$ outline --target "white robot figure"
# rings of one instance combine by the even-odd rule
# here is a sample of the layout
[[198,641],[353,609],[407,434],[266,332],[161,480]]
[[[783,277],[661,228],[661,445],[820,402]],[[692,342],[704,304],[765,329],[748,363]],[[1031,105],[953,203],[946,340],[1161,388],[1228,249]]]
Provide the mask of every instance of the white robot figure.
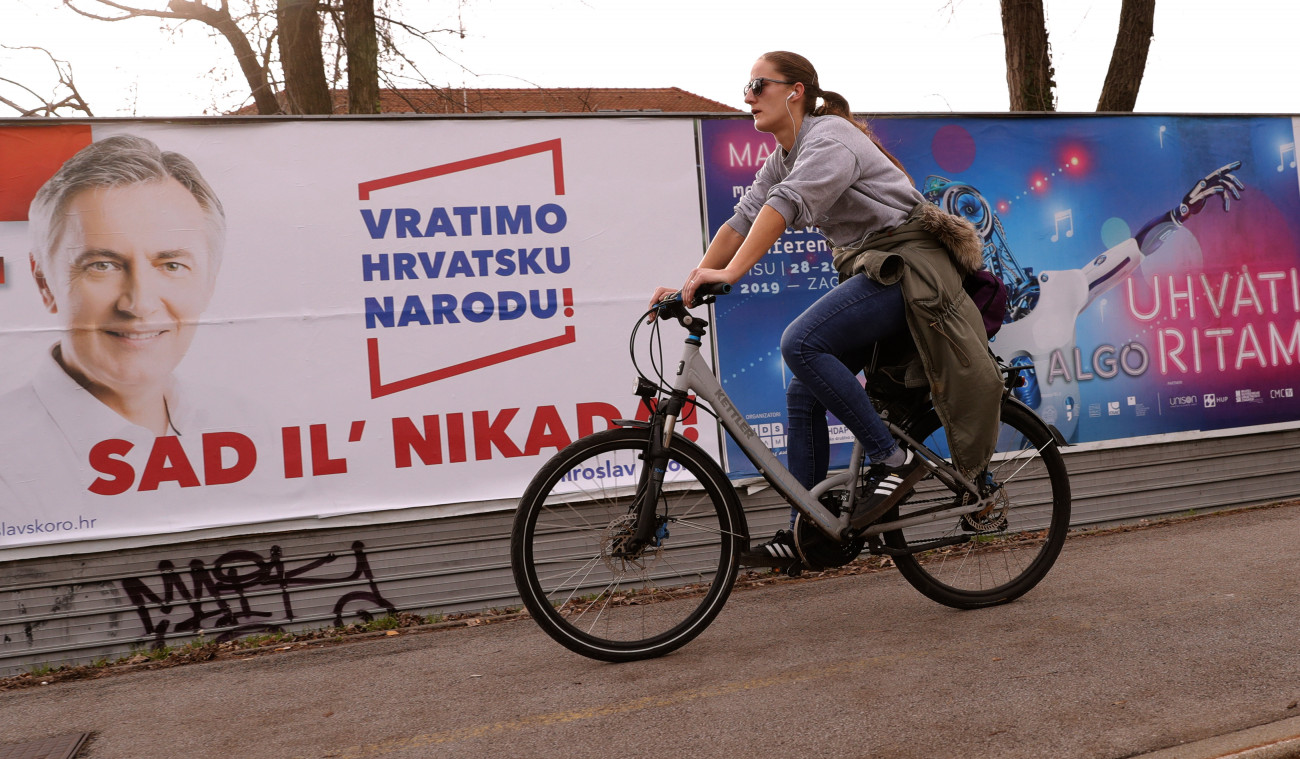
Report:
[[[1174,209],[1152,220],[1133,237],[1109,249],[1078,269],[1037,272],[1018,264],[1007,245],[1002,223],[979,191],[969,185],[934,176],[927,178],[923,192],[927,200],[972,222],[983,238],[985,266],[1003,281],[1008,290],[1008,308],[1004,324],[994,341],[994,352],[1013,365],[1033,367],[1021,373],[1027,382],[1016,393],[1049,423],[1055,425],[1068,441],[1076,441],[1080,414],[1079,367],[1092,367],[1092,356],[1076,357],[1076,319],[1089,305],[1136,270],[1215,195],[1222,197],[1224,210],[1229,211],[1232,198],[1240,199],[1244,185],[1231,173],[1242,165],[1236,160],[1202,178]],[[1109,360],[1138,362],[1146,359],[1116,354]]]

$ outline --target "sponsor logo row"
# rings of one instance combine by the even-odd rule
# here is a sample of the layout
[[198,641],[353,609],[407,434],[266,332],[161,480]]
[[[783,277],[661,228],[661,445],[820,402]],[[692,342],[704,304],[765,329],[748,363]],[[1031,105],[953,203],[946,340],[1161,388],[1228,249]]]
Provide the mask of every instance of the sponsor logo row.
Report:
[[1238,389],[1230,396],[1211,393],[1201,394],[1192,394],[1172,396],[1167,400],[1170,408],[1200,407],[1213,408],[1232,402],[1237,403],[1261,403],[1266,400],[1281,400],[1294,398],[1294,388],[1287,387],[1272,389],[1266,392],[1252,389]]

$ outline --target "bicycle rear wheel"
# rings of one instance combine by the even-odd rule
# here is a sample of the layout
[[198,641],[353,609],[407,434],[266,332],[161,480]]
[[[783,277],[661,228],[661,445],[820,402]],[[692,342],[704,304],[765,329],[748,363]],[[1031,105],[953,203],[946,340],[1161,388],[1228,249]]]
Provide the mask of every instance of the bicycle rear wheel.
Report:
[[[893,548],[921,551],[894,559],[904,578],[924,595],[940,603],[957,608],[976,608],[1010,602],[1030,590],[1046,575],[1058,556],[1069,527],[1071,497],[1068,474],[1054,438],[1031,411],[1019,404],[1007,402],[1002,405],[998,448],[988,468],[996,495],[993,505],[983,513],[966,518],[956,517],[884,533],[884,543]],[[955,504],[953,492],[932,476],[920,482],[911,497],[881,521],[892,521],[944,503]],[[947,454],[946,438],[935,413],[931,410],[909,432],[931,450]],[[925,544],[946,542],[950,544],[924,551]],[[969,537],[969,541],[953,544],[952,538]]]
[[638,501],[650,432],[642,427],[604,431],[573,443],[547,462],[530,483],[518,507],[511,539],[512,570],[523,602],[545,632],[568,649],[604,661],[626,661],[656,657],[680,647],[701,633],[719,612],[735,581],[739,549],[746,539],[746,527],[739,500],[724,473],[702,450],[682,438],[675,439],[665,469],[665,482],[656,505],[656,538],[653,544],[629,556],[621,551],[621,542],[635,530]]

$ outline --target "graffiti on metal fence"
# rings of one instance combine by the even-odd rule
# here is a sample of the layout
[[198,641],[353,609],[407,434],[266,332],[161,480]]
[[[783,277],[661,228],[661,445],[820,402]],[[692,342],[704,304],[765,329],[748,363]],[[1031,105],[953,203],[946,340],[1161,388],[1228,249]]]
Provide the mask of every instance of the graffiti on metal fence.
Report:
[[228,640],[252,633],[277,631],[296,620],[291,590],[301,588],[337,589],[339,593],[333,604],[333,624],[341,626],[350,606],[356,615],[369,622],[372,609],[383,609],[393,615],[397,609],[381,594],[360,540],[351,544],[351,567],[346,557],[330,553],[321,557],[296,563],[286,560],[279,545],[271,546],[266,556],[250,550],[233,550],[219,556],[209,564],[198,558],[180,569],[170,560],[159,561],[156,576],[125,578],[121,582],[144,627],[144,634],[153,638],[156,645],[161,645],[169,634],[214,630],[216,640]]

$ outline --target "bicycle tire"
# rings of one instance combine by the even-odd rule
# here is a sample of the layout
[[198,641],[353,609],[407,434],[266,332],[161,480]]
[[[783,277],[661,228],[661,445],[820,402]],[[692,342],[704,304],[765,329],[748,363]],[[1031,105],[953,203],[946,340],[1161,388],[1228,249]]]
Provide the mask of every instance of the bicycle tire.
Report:
[[[941,541],[957,536],[969,536],[970,541],[893,558],[901,575],[922,594],[942,604],[959,609],[971,609],[1007,603],[1025,594],[1043,579],[1059,555],[1069,527],[1071,503],[1070,484],[1064,462],[1052,434],[1027,407],[1009,401],[1002,404],[998,451],[988,468],[1001,493],[993,511],[971,523],[958,517],[884,533],[885,545],[898,549],[922,548],[927,541]],[[944,499],[953,499],[952,491],[932,477],[919,483],[912,496],[881,521],[902,518]],[[910,434],[931,449],[946,454],[947,444],[937,416],[932,409],[911,427]]]
[[[719,613],[736,580],[739,550],[747,540],[747,528],[737,494],[724,473],[702,449],[677,435],[670,449],[664,488],[656,506],[662,528],[659,543],[630,558],[613,556],[613,546],[635,521],[634,501],[650,431],[645,428],[621,428],[598,433],[572,443],[547,462],[530,483],[519,504],[511,536],[511,564],[517,588],[533,619],[549,636],[572,651],[594,659],[617,662],[654,658],[675,650],[698,636]],[[696,480],[688,483],[683,472]]]

